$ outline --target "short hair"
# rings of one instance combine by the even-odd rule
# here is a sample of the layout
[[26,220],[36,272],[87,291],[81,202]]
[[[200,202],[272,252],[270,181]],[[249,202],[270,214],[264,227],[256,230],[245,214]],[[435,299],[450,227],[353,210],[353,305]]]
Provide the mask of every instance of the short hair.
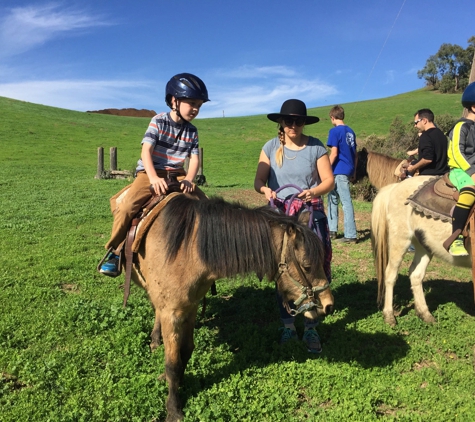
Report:
[[430,122],[434,122],[434,114],[430,109],[424,108],[426,109],[421,109],[417,111],[414,115],[414,116],[418,115],[417,116],[422,119],[423,118],[427,119]]
[[345,116],[344,108],[339,105],[335,105],[330,111],[329,113],[330,117],[332,117],[339,120],[344,120]]

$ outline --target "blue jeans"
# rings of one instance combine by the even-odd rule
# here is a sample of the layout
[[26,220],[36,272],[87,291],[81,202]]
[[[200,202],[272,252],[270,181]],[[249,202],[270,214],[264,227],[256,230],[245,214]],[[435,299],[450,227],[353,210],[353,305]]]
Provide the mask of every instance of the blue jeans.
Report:
[[332,232],[338,232],[338,205],[341,201],[344,215],[344,237],[353,239],[357,238],[357,233],[354,215],[354,211],[351,197],[349,181],[349,176],[345,175],[335,175],[335,188],[328,195],[328,212],[327,214],[329,226],[329,230]]

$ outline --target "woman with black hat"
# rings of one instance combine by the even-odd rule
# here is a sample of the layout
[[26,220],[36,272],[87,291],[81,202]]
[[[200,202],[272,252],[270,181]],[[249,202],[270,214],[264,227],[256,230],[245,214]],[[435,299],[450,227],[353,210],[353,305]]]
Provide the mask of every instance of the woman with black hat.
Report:
[[[305,135],[303,131],[305,125],[317,123],[320,119],[315,116],[308,116],[305,103],[296,99],[291,99],[284,102],[279,113],[273,113],[266,115],[270,120],[278,123],[278,136],[272,139],[265,144],[261,152],[255,178],[254,186],[256,191],[265,195],[268,201],[273,200],[275,205],[282,211],[293,215],[298,213],[305,203],[310,204],[313,211],[312,221],[314,230],[323,241],[325,248],[325,256],[324,269],[329,282],[331,282],[331,262],[332,252],[327,220],[324,210],[322,195],[326,194],[334,188],[334,178],[326,148],[321,141],[316,138]],[[316,329],[318,321],[306,318],[303,339],[310,353],[321,353],[321,342]],[[283,305],[282,298],[278,297],[279,308],[283,324],[281,340],[281,344],[293,339],[297,339],[297,334],[294,323],[294,317],[289,314]],[[297,192],[290,187],[276,192],[280,187],[291,184],[301,187],[302,191],[295,199],[290,198]]]

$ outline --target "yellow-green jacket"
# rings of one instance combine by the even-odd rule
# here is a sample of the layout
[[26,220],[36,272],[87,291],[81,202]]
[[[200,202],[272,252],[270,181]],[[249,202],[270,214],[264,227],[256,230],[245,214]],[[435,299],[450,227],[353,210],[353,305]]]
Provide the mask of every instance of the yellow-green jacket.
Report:
[[467,172],[470,176],[475,173],[475,122],[464,118],[457,122],[449,134],[448,163],[450,168],[458,168]]

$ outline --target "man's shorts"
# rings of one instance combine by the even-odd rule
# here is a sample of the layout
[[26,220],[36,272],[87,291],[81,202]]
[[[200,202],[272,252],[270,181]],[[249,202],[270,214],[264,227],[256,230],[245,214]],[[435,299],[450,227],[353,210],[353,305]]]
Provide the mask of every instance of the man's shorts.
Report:
[[469,175],[464,171],[462,169],[454,168],[455,169],[451,169],[449,175],[449,179],[451,182],[457,189],[459,192],[463,187],[470,186],[475,186],[475,183]]

